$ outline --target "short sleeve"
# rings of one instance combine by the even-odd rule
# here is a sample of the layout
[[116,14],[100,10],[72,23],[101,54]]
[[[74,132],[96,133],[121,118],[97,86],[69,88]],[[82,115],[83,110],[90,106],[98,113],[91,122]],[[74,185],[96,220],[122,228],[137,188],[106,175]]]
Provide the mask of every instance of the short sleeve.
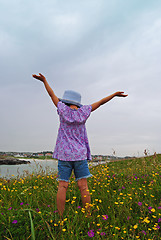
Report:
[[90,105],[86,105],[82,106],[82,107],[78,109],[78,114],[79,112],[82,116],[85,122],[87,120],[90,115],[92,108],[92,106]]
[[63,102],[59,101],[57,105],[57,109],[58,115],[64,114],[62,113],[65,112],[67,109],[67,107]]

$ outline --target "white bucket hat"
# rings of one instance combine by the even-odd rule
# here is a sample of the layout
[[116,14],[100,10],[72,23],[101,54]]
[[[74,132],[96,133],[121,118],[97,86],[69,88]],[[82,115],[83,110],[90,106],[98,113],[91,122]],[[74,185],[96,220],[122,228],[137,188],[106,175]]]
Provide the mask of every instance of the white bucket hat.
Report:
[[80,93],[70,90],[66,90],[63,95],[62,99],[59,98],[59,100],[65,103],[75,105],[79,107],[80,107],[82,106],[81,101],[81,97]]

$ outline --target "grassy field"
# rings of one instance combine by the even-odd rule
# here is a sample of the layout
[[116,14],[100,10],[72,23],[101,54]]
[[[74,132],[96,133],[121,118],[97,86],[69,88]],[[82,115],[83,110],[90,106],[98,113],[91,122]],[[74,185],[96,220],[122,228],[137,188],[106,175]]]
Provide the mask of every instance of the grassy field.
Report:
[[41,240],[52,239],[62,239],[66,240],[83,239],[142,239],[161,239],[161,154],[155,157],[153,156],[144,158],[113,162],[104,165],[100,165],[90,168],[93,177],[88,180],[92,200],[91,205],[91,216],[87,218],[85,210],[82,206],[79,191],[77,185],[74,180],[73,175],[67,192],[66,207],[63,221],[60,221],[56,208],[56,194],[58,184],[56,180],[56,175],[39,175],[35,176],[31,175],[25,178],[9,180],[1,179],[0,182],[0,239],[15,240],[20,239],[24,240],[31,239]]

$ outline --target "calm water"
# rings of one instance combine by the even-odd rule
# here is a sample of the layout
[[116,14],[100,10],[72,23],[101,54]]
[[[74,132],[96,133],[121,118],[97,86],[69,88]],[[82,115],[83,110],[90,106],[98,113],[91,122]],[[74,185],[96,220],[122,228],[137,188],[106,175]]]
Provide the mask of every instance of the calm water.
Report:
[[[28,164],[14,165],[0,165],[0,178],[3,177],[7,179],[14,178],[18,176],[20,177],[24,177],[28,174],[30,174],[35,173],[35,174],[43,171],[43,173],[48,174],[53,174],[57,172],[57,161],[55,160],[36,160],[30,159],[28,160],[32,163]],[[27,160],[25,159],[24,159],[22,160]]]

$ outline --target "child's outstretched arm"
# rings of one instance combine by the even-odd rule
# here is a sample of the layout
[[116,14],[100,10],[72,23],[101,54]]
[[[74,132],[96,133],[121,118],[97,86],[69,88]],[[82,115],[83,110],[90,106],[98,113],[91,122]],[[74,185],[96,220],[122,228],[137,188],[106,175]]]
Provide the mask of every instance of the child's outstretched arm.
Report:
[[96,102],[92,104],[91,103],[92,109],[92,111],[96,110],[98,108],[102,105],[106,103],[112,99],[113,98],[117,96],[118,97],[125,97],[129,95],[125,95],[124,92],[119,92],[121,91],[117,92],[102,99],[97,102]]
[[57,97],[52,89],[49,85],[45,77],[46,76],[43,76],[40,72],[39,75],[37,75],[33,74],[32,76],[37,79],[43,82],[46,89],[48,93],[56,107],[57,107],[57,105],[59,101],[58,97]]

